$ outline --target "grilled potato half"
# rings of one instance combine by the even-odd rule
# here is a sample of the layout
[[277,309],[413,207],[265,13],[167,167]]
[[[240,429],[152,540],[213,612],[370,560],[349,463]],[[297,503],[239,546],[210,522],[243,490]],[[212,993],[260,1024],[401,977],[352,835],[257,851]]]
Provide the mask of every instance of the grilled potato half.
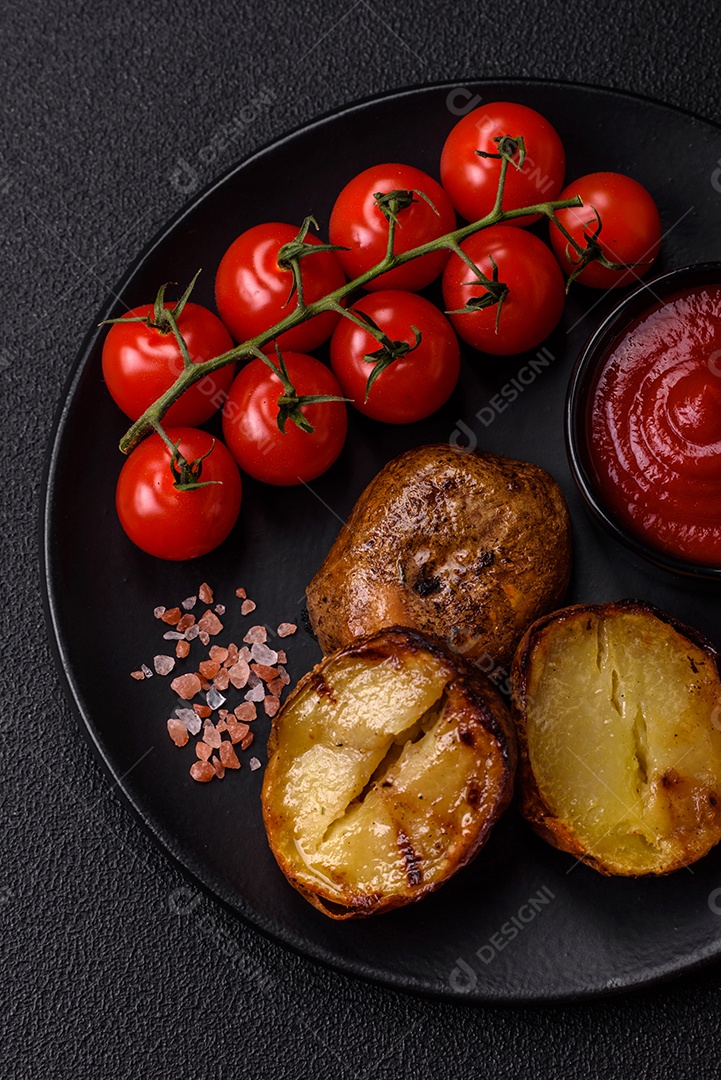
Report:
[[526,632],[515,657],[512,674],[514,708],[520,743],[519,782],[523,814],[543,838],[603,873],[631,876],[670,873],[703,857],[721,838],[721,684],[718,653],[704,638],[658,610],[631,600],[607,605],[570,607],[539,620]]
[[272,723],[262,797],[264,821],[271,849],[288,880],[311,903],[334,920],[364,916],[405,905],[434,890],[477,854],[511,797],[516,760],[515,735],[507,708],[488,681],[443,647],[403,628],[392,628],[343,649],[326,658],[301,680]]
[[571,537],[569,516],[563,496],[554,479],[539,466],[499,456],[459,451],[445,444],[414,448],[388,463],[361,494],[348,520],[307,590],[307,607],[313,629],[325,653],[387,626],[402,625],[441,639],[472,660],[482,660],[486,669],[509,665],[519,638],[531,622],[562,603],[571,568]]

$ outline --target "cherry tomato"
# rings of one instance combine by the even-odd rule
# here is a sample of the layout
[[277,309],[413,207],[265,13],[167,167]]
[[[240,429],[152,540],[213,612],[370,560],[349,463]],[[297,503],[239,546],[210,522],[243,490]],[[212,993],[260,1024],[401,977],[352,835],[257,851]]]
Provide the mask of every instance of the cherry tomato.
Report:
[[543,341],[559,323],[564,307],[565,295],[564,280],[552,252],[540,239],[524,230],[505,225],[499,225],[477,232],[460,246],[489,280],[495,276],[491,257],[497,266],[498,282],[506,285],[508,289],[502,304],[496,327],[498,308],[496,304],[469,313],[453,314],[454,310],[464,307],[473,297],[481,297],[487,292],[482,285],[473,283],[473,271],[459,256],[453,254],[445,270],[443,280],[443,297],[452,324],[461,338],[476,348],[494,355],[509,355],[532,349]]
[[[279,486],[288,486],[312,480],[328,469],[339,456],[345,441],[347,430],[347,415],[345,403],[341,401],[301,404],[300,411],[313,427],[313,432],[302,431],[290,417],[286,420],[284,434],[278,427],[278,399],[286,394],[281,379],[259,358],[253,360],[236,376],[223,410],[223,431],[226,442],[242,470],[259,480]],[[298,396],[325,395],[342,397],[342,391],[331,370],[313,356],[288,351],[283,356],[289,378]]]
[[406,342],[412,346],[416,339],[413,326],[421,333],[421,340],[417,348],[394,360],[374,380],[366,401],[366,385],[374,366],[363,358],[380,349],[379,342],[368,332],[345,317],[340,320],[331,340],[331,364],[344,393],[361,413],[378,420],[393,423],[407,423],[422,419],[438,409],[448,398],[456,385],[460,370],[460,348],[452,326],[442,313],[429,301],[411,292],[387,290],[374,293],[358,301],[350,310],[368,314],[392,342]]
[[[515,103],[497,102],[482,106],[466,114],[450,131],[443,148],[441,158],[441,181],[458,213],[471,222],[489,214],[495,204],[501,165],[500,159],[480,157],[476,152],[498,153],[498,147],[493,139],[506,135],[512,138],[524,137],[525,157],[519,170],[510,164],[507,169],[502,205],[503,210],[517,209],[540,202],[554,200],[562,187],[565,171],[565,153],[559,136],[550,123],[534,109]],[[541,215],[526,215],[514,220],[513,225],[529,225]]]
[[[278,266],[277,257],[281,247],[295,239],[299,229],[292,225],[279,223],[267,223],[252,227],[238,237],[225,252],[218,268],[215,284],[216,303],[222,320],[239,343],[257,336],[293,312],[296,301],[295,296],[290,297],[293,280],[292,271]],[[342,286],[346,279],[333,251],[322,251],[301,258],[301,267],[305,301],[309,303]],[[339,317],[337,313],[325,312],[279,336],[279,347],[294,350],[312,350],[330,337]],[[317,237],[307,234],[304,241],[312,246],[322,244]]]
[[202,458],[199,482],[218,481],[190,490],[179,490],[171,467],[172,457],[170,449],[159,434],[150,435],[133,450],[121,468],[116,490],[116,506],[121,525],[131,540],[144,551],[156,557],[171,560],[192,559],[213,550],[227,537],[237,519],[241,503],[241,479],[235,462],[226,447],[205,431],[189,427],[166,428],[166,433],[189,464]]
[[[402,164],[380,164],[365,170],[353,178],[341,191],[332,210],[329,228],[330,242],[350,249],[336,252],[347,277],[355,278],[380,262],[387,252],[388,221],[374,198],[375,193],[387,193],[398,190],[424,193],[430,199],[432,206],[418,194],[413,194],[413,202],[397,212],[397,225],[394,238],[395,253],[402,253],[452,231],[455,227],[455,215],[450,199],[439,183],[417,168]],[[428,285],[440,275],[449,257],[448,249],[428,254],[405,265],[385,273],[365,286],[368,290],[389,289],[419,290]]]
[[[146,304],[132,309],[122,320],[112,325],[105,339],[102,354],[103,376],[113,399],[128,417],[135,420],[172,385],[183,369],[182,355],[171,330],[153,325],[154,305]],[[165,415],[165,422],[176,425],[193,425],[203,423],[222,405],[233,378],[233,366],[230,365],[206,376],[187,390],[170,408]],[[234,344],[228,332],[216,315],[198,304],[187,302],[178,319],[178,327],[186,343],[190,357],[196,364],[231,350]],[[130,322],[130,318],[141,318],[150,322]],[[172,310],[174,304],[165,302],[164,307]]]
[[[613,263],[638,264],[627,270],[615,270],[591,260],[575,279],[592,288],[612,288],[630,284],[645,274],[656,258],[660,247],[662,226],[658,210],[652,197],[642,185],[626,175],[609,172],[599,172],[580,177],[567,186],[559,198],[565,199],[578,195],[583,201],[583,207],[563,209],[557,212],[558,219],[575,241],[585,249],[589,244]],[[550,222],[550,238],[555,254],[564,272],[569,275],[578,267],[580,256],[557,227]],[[601,228],[597,235],[598,221],[595,210],[600,217]]]

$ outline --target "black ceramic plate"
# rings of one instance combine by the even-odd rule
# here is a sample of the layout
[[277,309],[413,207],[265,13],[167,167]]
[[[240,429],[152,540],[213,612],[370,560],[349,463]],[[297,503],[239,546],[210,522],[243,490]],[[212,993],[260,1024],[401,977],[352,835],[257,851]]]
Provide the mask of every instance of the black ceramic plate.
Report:
[[[273,938],[340,969],[409,990],[475,1001],[552,1000],[598,994],[648,983],[721,955],[721,849],[690,869],[656,881],[604,878],[534,838],[512,809],[500,823],[482,857],[438,893],[413,907],[366,921],[334,923],[310,907],[283,879],[265,842],[259,799],[263,771],[232,773],[221,783],[198,785],[187,776],[193,749],[173,747],[164,727],[173,700],[167,680],[132,681],[129,672],[164,648],[152,608],[177,603],[206,579],[230,609],[236,585],[243,584],[259,605],[252,619],[225,618],[236,641],[244,622],[300,620],[305,588],[361,490],[385,462],[408,447],[448,439],[459,425],[483,448],[536,462],[550,471],[563,487],[573,515],[576,553],[569,600],[597,602],[635,595],[666,609],[721,643],[718,589],[672,578],[633,559],[587,520],[569,473],[563,441],[563,409],[568,376],[584,340],[619,297],[576,288],[569,300],[563,322],[538,355],[498,360],[467,354],[459,387],[446,407],[427,422],[394,429],[352,415],[347,446],[334,468],[311,487],[280,492],[247,482],[240,524],[223,548],[193,564],[175,565],[153,560],[134,548],[117,526],[113,483],[122,462],[115,446],[126,425],[102,384],[100,358],[103,331],[93,330],[83,347],[57,426],[48,467],[44,520],[46,601],[60,668],[81,721],[126,799],[164,849],[220,900]],[[357,171],[383,160],[408,161],[436,175],[441,144],[468,98],[516,100],[537,107],[559,130],[568,152],[568,177],[604,169],[628,172],[651,189],[666,229],[658,270],[721,256],[720,130],[696,118],[652,102],[597,89],[549,83],[506,82],[468,86],[466,94],[448,86],[418,89],[363,103],[310,125],[247,160],[201,196],[160,236],[135,265],[95,323],[153,297],[160,282],[189,280],[199,266],[204,268],[195,298],[212,306],[213,273],[227,244],[242,230],[262,220],[298,221],[315,212],[324,232],[335,193]],[[320,657],[313,639],[301,631],[288,643],[291,673],[297,679]],[[255,751],[263,759],[268,720],[257,720]],[[515,401],[498,394],[507,383],[518,391]]]

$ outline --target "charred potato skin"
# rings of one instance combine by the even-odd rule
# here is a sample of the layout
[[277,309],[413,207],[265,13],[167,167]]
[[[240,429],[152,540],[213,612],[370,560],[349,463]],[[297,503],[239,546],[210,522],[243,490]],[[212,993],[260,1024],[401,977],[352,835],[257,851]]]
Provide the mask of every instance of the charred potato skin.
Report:
[[[555,480],[539,466],[495,455],[471,453],[444,445],[431,445],[410,450],[388,463],[361,494],[348,520],[307,590],[307,607],[313,629],[325,653],[389,625],[404,625],[445,641],[470,659],[492,658],[495,665],[508,666],[519,638],[532,620],[560,605],[567,589],[571,562],[571,528],[567,505]],[[419,564],[423,549],[428,548],[429,557]]]
[[[262,789],[262,812],[269,844],[278,865],[289,882],[311,905],[335,921],[374,915],[416,902],[437,888],[474,859],[485,844],[495,824],[512,800],[518,758],[515,725],[501,696],[486,678],[462,658],[452,653],[443,643],[429,639],[417,632],[403,627],[391,627],[357,640],[325,657],[299,681],[272,722],[268,743],[268,761]],[[309,884],[285,856],[276,839],[285,824],[284,816],[277,809],[274,763],[279,745],[284,717],[307,687],[311,686],[323,693],[326,686],[325,674],[329,665],[340,658],[387,659],[400,651],[414,652],[420,650],[429,652],[447,666],[451,677],[446,689],[449,699],[463,715],[462,740],[474,743],[477,731],[481,730],[495,743],[500,764],[499,791],[492,810],[479,824],[471,843],[449,855],[449,870],[440,881],[425,883],[404,894],[358,893],[347,896],[343,905],[324,895],[321,887]]]
[[[527,630],[518,645],[511,668],[511,710],[518,738],[518,761],[516,785],[519,809],[534,831],[550,845],[573,856],[605,876],[619,876],[619,871],[606,865],[582,846],[571,828],[551,812],[538,785],[529,757],[526,721],[530,666],[540,640],[549,626],[569,622],[585,616],[594,618],[601,614],[611,615],[629,613],[656,618],[696,646],[712,661],[717,673],[721,679],[721,656],[713,644],[700,632],[647,602],[630,598],[603,604],[577,604],[549,613],[535,621]],[[708,844],[698,851],[691,850],[656,875],[665,876],[689,865],[708,852]],[[640,874],[627,873],[622,876],[644,876]]]

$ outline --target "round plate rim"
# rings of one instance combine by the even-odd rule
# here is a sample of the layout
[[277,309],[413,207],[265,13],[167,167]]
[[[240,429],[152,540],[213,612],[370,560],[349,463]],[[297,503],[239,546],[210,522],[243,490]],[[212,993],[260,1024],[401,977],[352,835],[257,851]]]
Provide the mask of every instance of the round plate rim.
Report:
[[[66,698],[91,749],[124,805],[159,849],[196,888],[269,939],[300,956],[326,966],[350,978],[358,978],[399,991],[432,999],[474,1006],[482,1004],[508,1006],[581,1002],[642,990],[710,965],[721,956],[721,941],[686,963],[682,957],[658,966],[644,976],[620,977],[612,985],[556,992],[512,994],[483,993],[483,987],[467,995],[449,988],[432,989],[413,976],[381,971],[356,959],[349,963],[312,943],[306,945],[279,934],[254,907],[250,912],[242,896],[232,902],[217,885],[208,884],[202,877],[202,866],[193,866],[195,861],[173,849],[123,784],[123,779],[97,737],[94,724],[80,704],[81,699],[65,656],[49,575],[49,511],[56,474],[59,445],[73,398],[73,393],[89,352],[103,329],[93,324],[84,335],[62,391],[48,440],[41,481],[40,511],[38,521],[42,603],[51,651]],[[385,102],[458,88],[473,90],[491,86],[526,90],[540,86],[570,91],[583,91],[622,100],[629,100],[676,113],[703,126],[721,133],[721,124],[686,109],[646,95],[596,84],[548,78],[473,78],[409,85],[379,94],[368,95],[336,107],[268,141],[246,157],[233,161],[218,177],[203,186],[168,219],[140,251],[105,299],[100,321],[111,316],[117,299],[160,245],[203,202],[235,174],[265,154],[318,127]]]

